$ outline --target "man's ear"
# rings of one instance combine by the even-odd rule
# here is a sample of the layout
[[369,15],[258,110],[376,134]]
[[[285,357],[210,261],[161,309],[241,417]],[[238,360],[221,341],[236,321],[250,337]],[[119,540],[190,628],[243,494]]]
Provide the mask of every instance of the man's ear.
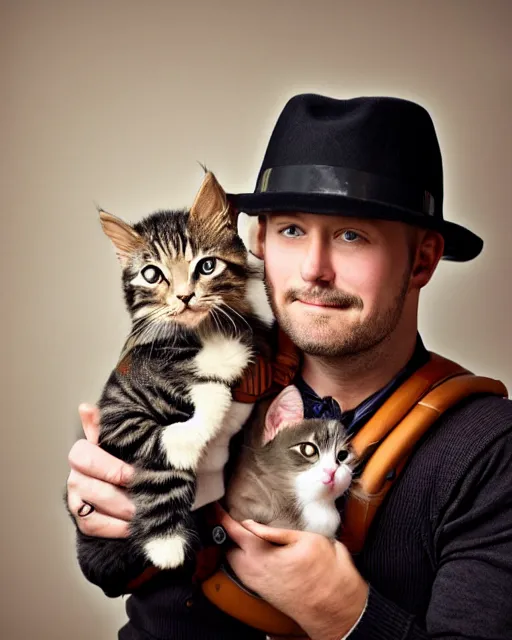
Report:
[[443,254],[444,248],[444,239],[439,232],[432,230],[427,230],[421,229],[418,234],[415,255],[414,253],[411,275],[411,287],[420,289],[428,283],[432,276]]
[[252,230],[250,242],[250,250],[257,258],[263,259],[264,255],[264,245],[266,229],[266,217],[263,215],[259,215],[258,218],[257,224],[252,227]]

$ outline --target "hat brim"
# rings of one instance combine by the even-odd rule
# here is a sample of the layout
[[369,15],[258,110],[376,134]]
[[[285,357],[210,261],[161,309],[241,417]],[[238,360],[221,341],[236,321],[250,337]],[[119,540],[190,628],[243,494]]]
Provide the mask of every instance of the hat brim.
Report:
[[338,215],[398,221],[438,231],[443,236],[445,243],[443,259],[461,262],[472,260],[479,255],[483,247],[483,240],[474,233],[458,224],[438,219],[413,211],[375,201],[364,200],[339,195],[312,193],[287,193],[265,192],[267,193],[227,194],[228,199],[236,209],[249,215],[254,215],[283,212],[303,212],[330,215]]

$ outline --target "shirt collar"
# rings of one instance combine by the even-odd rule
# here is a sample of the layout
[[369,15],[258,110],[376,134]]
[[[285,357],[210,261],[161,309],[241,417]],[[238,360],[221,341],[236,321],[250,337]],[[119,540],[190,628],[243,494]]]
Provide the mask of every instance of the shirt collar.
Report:
[[358,406],[353,409],[343,412],[335,399],[331,397],[320,398],[312,388],[305,382],[300,374],[295,378],[294,383],[300,391],[304,405],[304,418],[318,418],[335,419],[342,422],[349,435],[355,434],[376,412],[393,392],[397,388],[415,371],[425,364],[430,357],[419,334],[417,334],[416,346],[413,355],[403,369],[386,385],[361,402]]

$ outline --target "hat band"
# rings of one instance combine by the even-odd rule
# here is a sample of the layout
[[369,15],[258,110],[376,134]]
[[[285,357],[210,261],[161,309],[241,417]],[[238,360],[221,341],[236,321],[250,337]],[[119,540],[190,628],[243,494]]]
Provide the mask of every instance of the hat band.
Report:
[[434,198],[430,192],[419,189],[411,185],[380,176],[347,168],[324,165],[296,165],[292,166],[283,166],[266,169],[261,175],[256,188],[255,193],[289,193],[326,194],[343,196],[370,201],[374,201],[406,209],[430,216],[435,216],[435,205]]

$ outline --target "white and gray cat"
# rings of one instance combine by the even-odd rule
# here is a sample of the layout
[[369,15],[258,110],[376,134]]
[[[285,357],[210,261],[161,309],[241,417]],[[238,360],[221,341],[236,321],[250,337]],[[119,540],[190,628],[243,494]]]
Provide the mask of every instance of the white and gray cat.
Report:
[[352,451],[343,425],[338,420],[320,419],[304,419],[304,408],[299,390],[293,385],[285,388],[270,404],[261,401],[250,421],[251,426],[246,431],[246,440],[226,492],[226,505],[231,516],[238,521],[249,519],[271,526],[315,532],[330,538],[335,537],[340,525],[340,515],[335,501],[350,489],[358,495],[357,482],[353,482],[353,475],[359,461]]

